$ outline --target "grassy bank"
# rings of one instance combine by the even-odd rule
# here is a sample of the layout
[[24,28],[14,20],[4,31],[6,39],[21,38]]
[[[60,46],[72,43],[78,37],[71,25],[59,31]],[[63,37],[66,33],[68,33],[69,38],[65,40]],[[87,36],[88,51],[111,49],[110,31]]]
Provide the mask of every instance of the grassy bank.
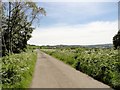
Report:
[[107,49],[91,48],[92,49],[88,48],[82,48],[70,49],[66,48],[68,49],[44,49],[43,51],[47,53],[48,54],[53,56],[70,65],[78,70],[83,72],[102,82],[107,84],[113,88],[118,89],[120,88],[120,64],[118,52],[119,51],[111,49]]
[[37,57],[37,56],[36,52],[30,51],[26,51],[28,52],[24,52],[19,54],[15,54],[3,57],[4,58],[0,58],[0,61],[2,61],[2,70],[0,72],[2,75],[2,88],[29,88],[30,82],[31,84],[32,76],[34,69]]

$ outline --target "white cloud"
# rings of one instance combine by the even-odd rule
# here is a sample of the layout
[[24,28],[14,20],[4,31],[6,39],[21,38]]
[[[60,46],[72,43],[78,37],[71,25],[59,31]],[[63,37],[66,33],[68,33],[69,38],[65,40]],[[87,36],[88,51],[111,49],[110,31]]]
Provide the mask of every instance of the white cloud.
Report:
[[73,45],[84,45],[99,44],[112,43],[112,39],[115,34],[117,33],[118,29],[118,25],[117,21],[112,22],[106,21],[107,22],[101,21],[95,21],[97,22],[92,22],[87,24],[83,24],[71,26],[61,26],[60,28],[60,26],[49,28],[38,28],[35,30],[33,32],[32,36],[33,36],[28,42],[29,44],[42,45],[58,45],[62,44]]

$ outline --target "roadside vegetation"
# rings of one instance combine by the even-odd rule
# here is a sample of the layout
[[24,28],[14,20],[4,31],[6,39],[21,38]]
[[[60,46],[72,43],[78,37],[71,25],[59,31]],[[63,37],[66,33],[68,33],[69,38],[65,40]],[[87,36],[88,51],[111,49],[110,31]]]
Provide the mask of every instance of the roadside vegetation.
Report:
[[[0,85],[3,88],[29,88],[30,82],[31,84],[32,76],[37,56],[35,51],[33,50],[40,48],[45,52],[53,56],[70,65],[78,70],[83,72],[91,76],[96,79],[105,83],[116,89],[120,89],[120,58],[117,50],[111,49],[90,48],[68,48],[70,47],[65,48],[43,49],[46,47],[41,47],[33,45],[32,46],[27,44],[27,41],[32,37],[31,35],[36,26],[40,26],[38,25],[39,23],[42,15],[44,16],[46,15],[46,11],[41,7],[37,6],[35,2],[19,2],[15,0],[17,2],[4,2],[0,3],[0,5],[2,12],[1,19],[2,17],[1,23],[1,27],[3,28],[0,28],[2,48],[0,51],[2,53],[2,57],[0,57],[0,62],[2,66],[0,70],[0,74],[2,77],[0,80],[2,82]],[[115,49],[119,49],[120,45],[120,29],[117,34],[113,37],[113,42]]]
[[[2,29],[0,29],[1,33],[2,41],[2,56],[4,56],[14,53],[19,53],[25,51],[25,50],[27,47],[27,41],[32,37],[32,33],[35,28],[35,27],[39,26],[40,19],[42,15],[46,15],[46,13],[44,9],[44,8],[37,6],[35,2],[19,2],[18,0],[14,0],[17,2],[2,2],[2,19],[1,23],[2,23],[1,25]],[[38,24],[34,25],[37,21]]]
[[[45,16],[46,14],[44,8],[40,7],[34,2],[20,2],[17,0],[14,1],[16,2],[0,2],[0,8],[2,12],[1,19],[2,17],[1,24],[0,32],[1,42],[1,48],[0,52],[2,55],[2,57],[0,57],[0,67],[1,65],[0,71],[0,75],[3,77],[0,77],[0,81],[2,81],[2,83],[0,83],[0,86],[3,88],[29,88],[30,82],[31,84],[32,76],[33,72],[37,56],[35,51],[33,50],[37,49],[37,46],[32,46],[27,44],[27,41],[32,37],[32,33],[35,28],[35,27],[39,26],[40,19],[42,15]],[[38,23],[35,25],[36,21]]]
[[2,61],[2,68],[0,72],[2,76],[1,80],[2,82],[2,88],[29,88],[29,86],[31,82],[34,69],[37,57],[37,55],[35,51],[32,51],[28,50],[30,51],[19,53],[21,54],[15,54],[7,56],[0,58],[0,61]]
[[110,86],[115,89],[119,89],[120,87],[120,63],[118,50],[115,50],[111,48],[107,49],[108,48],[86,48],[82,47],[76,48],[71,48],[67,47],[65,48],[48,49],[41,49],[41,50],[50,55],[55,57],[56,58],[57,58],[62,61],[65,62],[65,63],[70,65],[76,69],[83,72],[84,73],[89,74],[87,75],[91,76],[96,79],[103,82],[104,83]]

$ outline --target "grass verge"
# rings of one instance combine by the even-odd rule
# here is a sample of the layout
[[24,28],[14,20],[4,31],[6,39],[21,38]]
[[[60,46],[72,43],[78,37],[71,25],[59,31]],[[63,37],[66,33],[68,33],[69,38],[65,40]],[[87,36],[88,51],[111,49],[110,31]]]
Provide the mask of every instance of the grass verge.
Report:
[[120,88],[120,62],[118,57],[119,55],[118,56],[118,52],[117,50],[109,49],[103,49],[91,48],[93,49],[85,48],[77,48],[75,49],[54,49],[56,50],[50,49],[45,49],[41,50],[48,54],[70,65],[78,70],[83,72],[96,79],[103,82],[104,83],[110,86],[115,89],[119,90]]
[[2,68],[0,72],[0,73],[2,76],[1,80],[2,82],[2,88],[29,88],[29,86],[31,83],[33,73],[37,57],[37,56],[36,52],[28,51],[29,52],[24,52],[19,54],[15,54],[7,56],[0,58],[0,61],[2,61]]

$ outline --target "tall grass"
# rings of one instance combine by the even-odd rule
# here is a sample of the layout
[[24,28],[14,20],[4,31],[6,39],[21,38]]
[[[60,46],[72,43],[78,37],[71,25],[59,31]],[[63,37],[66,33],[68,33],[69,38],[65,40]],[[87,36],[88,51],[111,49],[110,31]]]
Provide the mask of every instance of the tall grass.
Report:
[[119,90],[120,86],[120,62],[118,52],[119,51],[111,49],[107,49],[91,48],[93,49],[85,48],[78,48],[74,49],[64,49],[48,50],[42,50],[48,54],[53,56],[70,65],[78,70],[83,72],[91,76],[96,79],[105,83],[114,88]]
[[37,58],[37,56],[36,52],[32,51],[27,51],[29,52],[24,52],[19,54],[15,54],[3,57],[4,58],[0,58],[0,61],[2,61],[2,68],[0,72],[0,73],[2,76],[1,80],[2,82],[2,88],[28,88],[30,84],[32,79],[32,75],[34,70],[35,63]]

